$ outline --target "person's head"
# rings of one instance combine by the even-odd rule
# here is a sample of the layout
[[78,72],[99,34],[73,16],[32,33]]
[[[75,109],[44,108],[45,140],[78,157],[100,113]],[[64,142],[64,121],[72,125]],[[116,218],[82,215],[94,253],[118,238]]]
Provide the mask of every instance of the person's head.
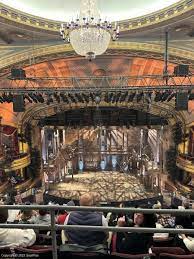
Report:
[[86,193],[82,195],[81,194],[80,201],[79,202],[80,206],[93,206],[94,204],[94,198],[92,194],[90,193]]
[[22,220],[27,220],[31,218],[33,214],[31,210],[27,210],[23,211],[22,215],[21,219],[22,217]]
[[144,222],[144,214],[142,213],[134,213],[133,217],[133,221],[135,225],[140,226],[142,226]]
[[6,223],[8,218],[8,210],[6,209],[0,209],[0,223]]
[[44,216],[49,213],[47,212],[49,211],[42,209],[40,211],[39,209],[39,214],[40,216]]

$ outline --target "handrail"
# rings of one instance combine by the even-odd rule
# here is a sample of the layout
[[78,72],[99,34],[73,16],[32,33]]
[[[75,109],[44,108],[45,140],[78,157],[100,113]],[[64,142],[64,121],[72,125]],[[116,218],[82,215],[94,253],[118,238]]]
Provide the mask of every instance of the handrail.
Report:
[[155,213],[160,214],[164,214],[183,215],[194,215],[194,210],[192,209],[182,209],[184,210],[176,209],[153,209],[133,208],[124,208],[106,207],[78,206],[70,206],[50,205],[0,205],[0,209],[6,208],[4,209],[23,210],[38,210],[43,209],[53,211],[63,210],[74,211],[89,211],[108,212],[115,212],[122,213],[120,212],[129,213],[134,213],[132,212],[138,213],[143,212],[141,213],[151,214]]
[[53,259],[58,259],[57,253],[56,230],[65,230],[70,229],[68,230],[74,229],[81,230],[100,231],[125,232],[148,233],[165,233],[182,234],[180,233],[189,234],[194,234],[194,229],[179,229],[165,228],[161,229],[155,228],[146,228],[140,227],[142,228],[130,227],[111,227],[95,226],[81,225],[83,226],[77,225],[59,225],[55,224],[55,211],[59,210],[63,210],[74,211],[89,211],[112,212],[121,212],[126,213],[139,212],[151,214],[153,213],[162,214],[187,215],[194,215],[194,210],[190,209],[183,210],[175,209],[152,209],[130,208],[125,208],[103,207],[93,207],[75,206],[71,206],[47,205],[0,205],[0,209],[11,209],[15,210],[22,209],[22,210],[45,209],[49,210],[51,214],[51,224],[47,225],[37,224],[0,224],[0,228],[21,229],[36,229],[51,230],[53,253]]

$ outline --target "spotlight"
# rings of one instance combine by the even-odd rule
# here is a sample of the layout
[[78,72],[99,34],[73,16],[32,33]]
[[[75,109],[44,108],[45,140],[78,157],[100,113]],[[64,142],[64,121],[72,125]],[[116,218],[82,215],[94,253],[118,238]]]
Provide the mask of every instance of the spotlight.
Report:
[[176,93],[172,93],[167,99],[167,102],[170,102],[175,96],[176,98]]
[[24,99],[26,99],[30,102],[28,103],[33,103],[32,99],[27,95],[24,95]]
[[52,94],[54,95],[54,97],[59,104],[60,102],[60,96],[56,93]]
[[81,95],[77,93],[75,93],[75,96],[79,102],[84,103],[84,101]]
[[93,103],[94,101],[95,103],[95,98],[94,93],[90,93],[90,97]]
[[165,91],[163,94],[162,98],[162,102],[167,100],[169,96],[171,93],[170,91]]
[[128,97],[128,92],[124,92],[126,93],[122,93],[120,98],[120,102],[122,102],[126,101],[127,95]]
[[133,93],[131,93],[128,98],[128,102],[132,102],[136,94],[135,92]]
[[88,103],[89,103],[90,99],[89,101],[89,96],[87,94],[83,93],[82,92],[82,96],[85,102]]
[[158,92],[156,92],[155,95],[154,101],[157,102],[161,101],[162,97],[162,93]]
[[31,93],[29,93],[29,97],[34,101],[32,102],[38,103],[38,101],[35,94]]
[[48,95],[46,104],[49,105],[51,104],[49,103],[53,103],[53,99],[51,94],[46,94]]
[[98,104],[102,101],[101,100],[100,96],[97,95],[95,98],[95,103]]
[[70,97],[71,102],[76,103],[77,103],[77,101],[73,95],[72,94],[68,94],[69,99]]
[[141,93],[137,94],[136,98],[138,103],[139,102],[142,100],[142,99],[144,95],[142,91]]
[[42,95],[43,94],[36,94],[36,99],[39,101],[37,102],[44,103],[44,99]]
[[11,71],[11,79],[17,79],[21,80],[26,78],[26,75],[25,70],[24,70],[21,68],[12,68]]
[[60,93],[60,95],[62,99],[62,101],[68,104],[69,104],[69,101],[66,95],[62,93]]

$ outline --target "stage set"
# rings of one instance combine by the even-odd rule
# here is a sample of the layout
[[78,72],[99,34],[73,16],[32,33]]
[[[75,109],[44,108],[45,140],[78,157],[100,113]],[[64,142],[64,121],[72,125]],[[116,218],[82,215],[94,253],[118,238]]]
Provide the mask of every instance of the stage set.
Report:
[[[107,203],[135,201],[152,198],[159,195],[163,184],[163,180],[161,176],[161,171],[163,171],[164,161],[164,153],[168,146],[160,139],[169,136],[169,127],[156,125],[154,129],[146,126],[134,125],[122,126],[103,126],[97,123],[97,125],[84,127],[68,126],[69,127],[45,125],[42,129],[41,134],[42,138],[42,159],[44,162],[44,186],[46,194],[52,196],[68,200],[69,199],[78,200],[81,194],[88,192],[92,192],[96,194],[98,202],[103,203]],[[47,123],[45,119],[44,123]],[[49,123],[52,123],[50,119]]]

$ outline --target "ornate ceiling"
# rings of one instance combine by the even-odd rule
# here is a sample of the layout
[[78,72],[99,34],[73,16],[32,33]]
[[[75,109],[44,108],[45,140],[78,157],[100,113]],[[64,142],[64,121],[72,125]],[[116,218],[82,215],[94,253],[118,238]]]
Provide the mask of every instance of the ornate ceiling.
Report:
[[[75,76],[79,77],[86,76],[94,76],[99,75],[103,71],[104,75],[111,76],[138,76],[150,74],[155,74],[157,75],[162,73],[164,64],[163,61],[156,60],[150,59],[137,58],[119,57],[102,56],[89,63],[86,59],[59,59],[45,62],[32,66],[25,68],[27,76],[32,77],[36,76],[39,77],[68,77]],[[174,65],[169,65],[169,72],[172,73]]]
[[[169,72],[171,73],[175,64],[180,63],[189,64],[191,70],[194,66],[194,0],[182,0],[171,6],[153,13],[119,22],[121,30],[119,41],[111,43],[106,53],[91,63],[77,56],[69,44],[63,44],[60,38],[59,33],[60,22],[50,20],[28,14],[11,8],[5,5],[0,2],[0,76],[7,76],[13,66],[25,68],[28,76],[77,76],[107,75],[131,75],[162,74],[163,70],[164,48],[165,42],[164,34],[165,30],[169,30]],[[54,10],[52,4],[47,5],[43,5],[44,1],[23,1],[23,3],[30,8],[34,6],[46,11],[45,6]],[[147,1],[136,1],[137,7],[145,10],[144,14],[153,7],[152,3],[158,3],[159,1],[153,1],[149,0],[149,5]],[[101,1],[104,12],[114,11],[120,3],[115,0],[108,0],[114,2],[115,5],[111,5],[112,9],[108,9],[106,1]],[[130,12],[132,5],[131,1],[123,1],[122,7],[117,10]],[[11,104],[7,105],[0,105],[0,111],[11,114],[12,109]],[[5,120],[11,122],[18,122],[13,113],[11,118],[5,116]],[[170,4],[170,1],[160,1],[163,5],[163,2]],[[20,1],[9,1],[16,4]],[[46,107],[42,107],[45,113]],[[154,7],[154,11],[159,8]],[[71,1],[72,5],[76,2]],[[25,10],[23,7],[19,10]],[[70,4],[67,9],[71,8]],[[8,0],[5,1],[8,5]],[[124,6],[128,4],[128,7]]]
[[[27,0],[1,0],[0,2],[9,6],[30,14],[58,21],[68,21],[78,13],[80,8],[80,0],[70,0],[72,1],[64,0],[57,0],[53,1],[47,0],[31,0],[25,1]],[[163,1],[159,0],[138,0],[134,1],[128,0],[122,1],[122,5],[118,0],[99,0],[98,3],[103,17],[107,17],[110,21],[118,20],[122,20],[144,15],[158,10],[167,7],[172,4],[176,3],[180,0],[167,0]]]

